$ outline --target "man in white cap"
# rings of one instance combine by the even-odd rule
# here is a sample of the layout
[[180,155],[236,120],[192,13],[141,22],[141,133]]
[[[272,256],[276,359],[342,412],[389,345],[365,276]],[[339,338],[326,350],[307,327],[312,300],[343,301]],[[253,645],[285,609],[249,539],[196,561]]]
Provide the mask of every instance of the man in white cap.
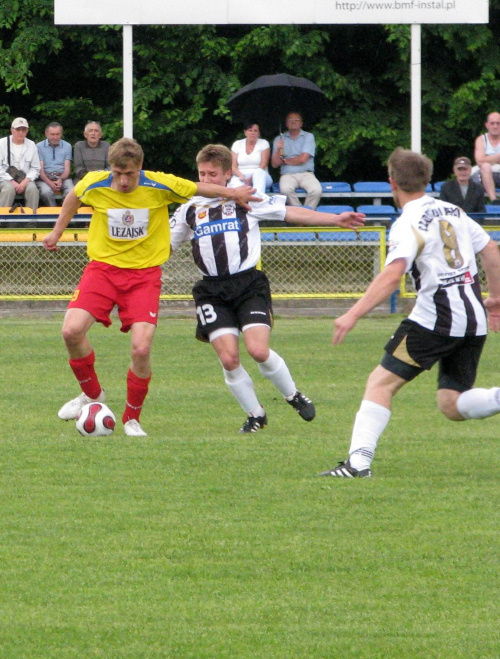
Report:
[[30,128],[26,118],[18,117],[11,123],[11,135],[0,139],[0,207],[13,206],[17,194],[24,198],[24,204],[36,212],[39,204],[39,191],[34,182],[38,177],[40,172],[40,162],[37,148],[34,142],[26,137]]

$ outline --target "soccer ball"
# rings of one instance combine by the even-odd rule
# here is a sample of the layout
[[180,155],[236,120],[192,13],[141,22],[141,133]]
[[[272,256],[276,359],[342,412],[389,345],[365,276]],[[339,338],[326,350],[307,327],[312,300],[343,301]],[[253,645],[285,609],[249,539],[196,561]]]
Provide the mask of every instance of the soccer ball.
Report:
[[89,437],[107,436],[112,434],[114,430],[116,421],[115,416],[108,406],[99,402],[92,402],[83,406],[76,420],[76,427],[80,434]]

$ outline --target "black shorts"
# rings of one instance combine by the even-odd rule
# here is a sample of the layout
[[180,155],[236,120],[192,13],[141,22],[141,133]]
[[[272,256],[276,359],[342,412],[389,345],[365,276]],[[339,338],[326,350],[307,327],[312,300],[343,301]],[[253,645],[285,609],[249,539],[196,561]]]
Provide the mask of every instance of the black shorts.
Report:
[[406,318],[400,325],[385,347],[386,352],[381,362],[383,367],[409,382],[425,370],[430,370],[435,363],[439,362],[438,389],[450,389],[461,392],[468,390],[473,386],[475,381],[479,362],[486,336],[446,337],[425,328]]
[[192,292],[195,301],[198,322],[196,332],[196,338],[202,341],[208,341],[209,334],[219,329],[228,327],[240,330],[246,325],[255,323],[267,325],[272,328],[273,318],[270,286],[267,276],[260,270],[253,269],[225,277],[205,277],[194,285]]

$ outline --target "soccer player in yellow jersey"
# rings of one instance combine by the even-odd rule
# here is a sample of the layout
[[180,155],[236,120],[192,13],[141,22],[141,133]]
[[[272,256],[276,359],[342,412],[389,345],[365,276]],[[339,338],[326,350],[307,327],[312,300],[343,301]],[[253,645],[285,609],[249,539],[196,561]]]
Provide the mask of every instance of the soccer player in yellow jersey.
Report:
[[62,334],[69,356],[70,366],[81,387],[82,393],[59,409],[58,416],[64,420],[75,419],[83,406],[93,401],[104,402],[105,396],[94,367],[95,353],[86,335],[95,321],[110,326],[110,313],[117,304],[122,332],[131,331],[131,363],[127,375],[127,395],[125,409],[122,418],[127,436],[147,436],[140,424],[140,416],[151,378],[150,352],[157,322],[161,284],[161,265],[168,259],[170,251],[170,234],[168,204],[175,202],[184,203],[195,195],[230,198],[247,208],[248,200],[254,200],[253,189],[247,186],[230,189],[216,184],[192,182],[169,174],[142,170],[144,154],[141,147],[134,139],[122,138],[110,147],[109,156],[111,171],[89,172],[66,197],[54,228],[43,240],[46,250],[57,250],[57,243],[82,202],[94,209],[89,231],[87,252],[90,260],[68,306],[63,325]]

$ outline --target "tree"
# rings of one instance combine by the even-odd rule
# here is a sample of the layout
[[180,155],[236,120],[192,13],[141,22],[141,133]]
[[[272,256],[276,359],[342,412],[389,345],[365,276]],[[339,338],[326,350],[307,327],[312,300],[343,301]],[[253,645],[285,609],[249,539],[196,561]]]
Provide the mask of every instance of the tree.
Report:
[[[324,180],[377,180],[386,177],[385,160],[396,145],[410,147],[410,26],[275,25],[271,26],[139,26],[134,28],[134,135],[144,146],[148,168],[169,170],[184,176],[195,177],[194,158],[201,145],[214,141],[230,145],[241,133],[241,127],[232,125],[225,103],[231,94],[261,74],[287,72],[314,80],[331,100],[331,111],[314,126],[318,147],[317,159],[318,175]],[[7,131],[13,116],[26,116],[31,124],[30,138],[42,139],[45,124],[56,119],[64,125],[66,139],[73,143],[80,139],[84,124],[91,119],[101,120],[106,138],[113,141],[122,135],[122,29],[117,26],[53,26],[53,0],[9,0],[0,5],[0,76],[6,88],[0,101],[0,119]],[[455,155],[472,155],[473,140],[482,129],[486,112],[498,108],[499,66],[500,0],[491,0],[489,26],[422,26],[422,149],[435,160],[435,181],[448,177]]]

